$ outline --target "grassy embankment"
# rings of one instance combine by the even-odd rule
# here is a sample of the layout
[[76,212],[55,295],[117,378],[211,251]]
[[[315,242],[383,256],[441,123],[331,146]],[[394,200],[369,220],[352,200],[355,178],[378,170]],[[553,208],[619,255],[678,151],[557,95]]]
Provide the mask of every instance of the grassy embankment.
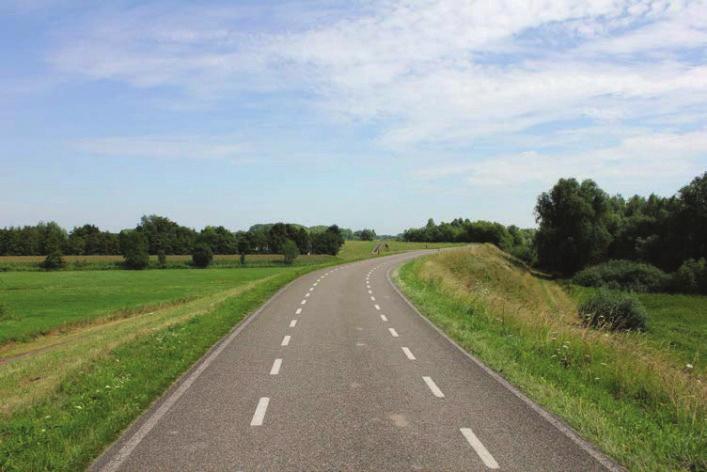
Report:
[[[645,333],[611,333],[584,328],[579,322],[576,299],[588,294],[578,289],[574,298],[558,284],[544,279],[493,246],[478,245],[416,260],[404,266],[396,277],[402,289],[431,321],[546,408],[562,417],[586,438],[632,470],[703,470],[707,467],[706,428],[707,395],[703,363],[704,335],[707,324],[707,296],[641,295],[649,314],[649,330]],[[687,361],[695,366],[691,369],[686,366]]]
[[[0,273],[0,430],[0,470],[79,470],[87,464],[180,375],[236,324],[286,283],[300,275],[327,264],[233,270],[218,268],[199,270],[8,272]],[[371,257],[373,242],[348,242],[336,258],[329,258],[331,264]],[[425,244],[390,243],[390,252],[421,248]]]

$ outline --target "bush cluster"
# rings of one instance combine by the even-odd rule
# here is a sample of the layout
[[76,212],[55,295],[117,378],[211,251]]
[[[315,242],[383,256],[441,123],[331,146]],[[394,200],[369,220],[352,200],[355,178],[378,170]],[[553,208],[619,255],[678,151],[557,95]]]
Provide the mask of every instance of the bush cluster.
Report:
[[668,274],[649,264],[623,260],[613,260],[587,268],[577,273],[572,279],[573,283],[584,286],[639,292],[668,292],[698,294],[707,294],[707,264],[705,259],[688,259],[673,274]]
[[638,299],[629,295],[602,290],[586,301],[580,306],[579,313],[584,323],[588,326],[615,331],[624,330],[622,331],[633,330],[642,331],[646,329],[646,313],[645,309]]
[[672,290],[687,293],[696,293],[707,294],[707,264],[704,258],[698,260],[692,259],[686,260],[672,276]]
[[655,292],[664,291],[670,286],[670,276],[656,267],[649,264],[625,260],[613,260],[583,269],[572,278],[574,283],[584,286],[626,290],[638,292]]
[[192,265],[199,268],[204,268],[208,267],[211,263],[213,259],[213,253],[209,245],[202,243],[195,246],[192,253]]
[[61,252],[56,250],[48,254],[44,260],[41,264],[41,267],[47,270],[55,270],[63,268],[66,265]]

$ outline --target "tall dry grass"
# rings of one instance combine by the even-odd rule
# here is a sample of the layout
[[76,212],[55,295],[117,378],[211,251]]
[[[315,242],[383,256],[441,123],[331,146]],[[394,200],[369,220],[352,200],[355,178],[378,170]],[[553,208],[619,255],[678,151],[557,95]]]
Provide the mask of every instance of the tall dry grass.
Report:
[[[584,327],[578,317],[576,303],[560,285],[535,272],[492,245],[475,245],[456,251],[448,251],[425,259],[418,267],[415,276],[452,299],[473,308],[474,316],[483,316],[498,328],[521,338],[540,356],[580,376],[590,390],[609,392],[616,400],[624,400],[650,414],[660,415],[665,420],[695,434],[704,444],[707,403],[707,385],[704,377],[677,361],[676,357],[647,340],[651,333],[607,332]],[[696,464],[705,464],[704,458]]]

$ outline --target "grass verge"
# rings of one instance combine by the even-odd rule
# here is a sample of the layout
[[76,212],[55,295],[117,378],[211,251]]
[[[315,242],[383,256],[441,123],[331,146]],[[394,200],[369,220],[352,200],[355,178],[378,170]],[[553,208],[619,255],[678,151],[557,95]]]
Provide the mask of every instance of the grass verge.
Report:
[[236,296],[231,296],[219,301],[205,313],[185,319],[146,333],[101,354],[73,370],[39,398],[27,404],[15,406],[10,413],[3,415],[0,425],[0,471],[47,470],[81,470],[109,444],[159,395],[236,324],[270,297],[278,289],[309,269],[301,268],[263,280]]
[[402,267],[396,277],[402,289],[427,317],[465,348],[477,356],[544,407],[563,418],[582,435],[632,470],[672,470],[693,471],[707,469],[707,451],[705,445],[705,379],[693,370],[688,370],[669,353],[664,352],[647,334],[610,333],[583,328],[576,313],[576,302],[556,283],[541,278],[493,246],[476,245],[459,251],[451,251],[413,261]]

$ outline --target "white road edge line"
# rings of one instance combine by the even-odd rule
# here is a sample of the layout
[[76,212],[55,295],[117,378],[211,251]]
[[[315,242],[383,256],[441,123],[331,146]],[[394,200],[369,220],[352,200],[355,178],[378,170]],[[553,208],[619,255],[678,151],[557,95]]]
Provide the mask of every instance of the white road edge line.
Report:
[[392,271],[402,264],[398,264],[389,268],[386,273],[386,278],[389,284],[398,295],[410,308],[416,314],[441,336],[445,339],[461,353],[499,383],[567,437],[611,472],[625,472],[625,469],[578,435],[572,428],[545,410],[473,355],[469,353],[420,312],[418,308],[407,298],[393,281],[391,277]]
[[432,392],[434,396],[440,398],[444,398],[444,394],[429,376],[423,376],[424,381]]
[[280,358],[276,358],[272,366],[270,373],[270,375],[278,375],[282,364],[282,359]]
[[380,316],[382,320],[382,321],[387,322],[388,322],[388,320],[386,316],[387,315],[381,314]]
[[269,397],[261,397],[257,405],[256,409],[250,424],[252,426],[262,426],[264,418],[269,402]]
[[289,342],[290,342],[291,336],[289,335],[285,335],[282,341],[281,346],[288,346]]
[[294,319],[290,322],[289,327],[291,328],[295,327],[297,323],[297,319]]
[[394,328],[389,328],[389,330],[390,334],[394,337],[399,337],[398,333],[397,332]]
[[487,468],[492,469],[497,469],[500,467],[496,461],[470,428],[460,428],[461,433],[463,434],[467,441],[475,451]]
[[416,358],[408,347],[402,347],[402,349],[406,356],[409,360],[416,360]]

